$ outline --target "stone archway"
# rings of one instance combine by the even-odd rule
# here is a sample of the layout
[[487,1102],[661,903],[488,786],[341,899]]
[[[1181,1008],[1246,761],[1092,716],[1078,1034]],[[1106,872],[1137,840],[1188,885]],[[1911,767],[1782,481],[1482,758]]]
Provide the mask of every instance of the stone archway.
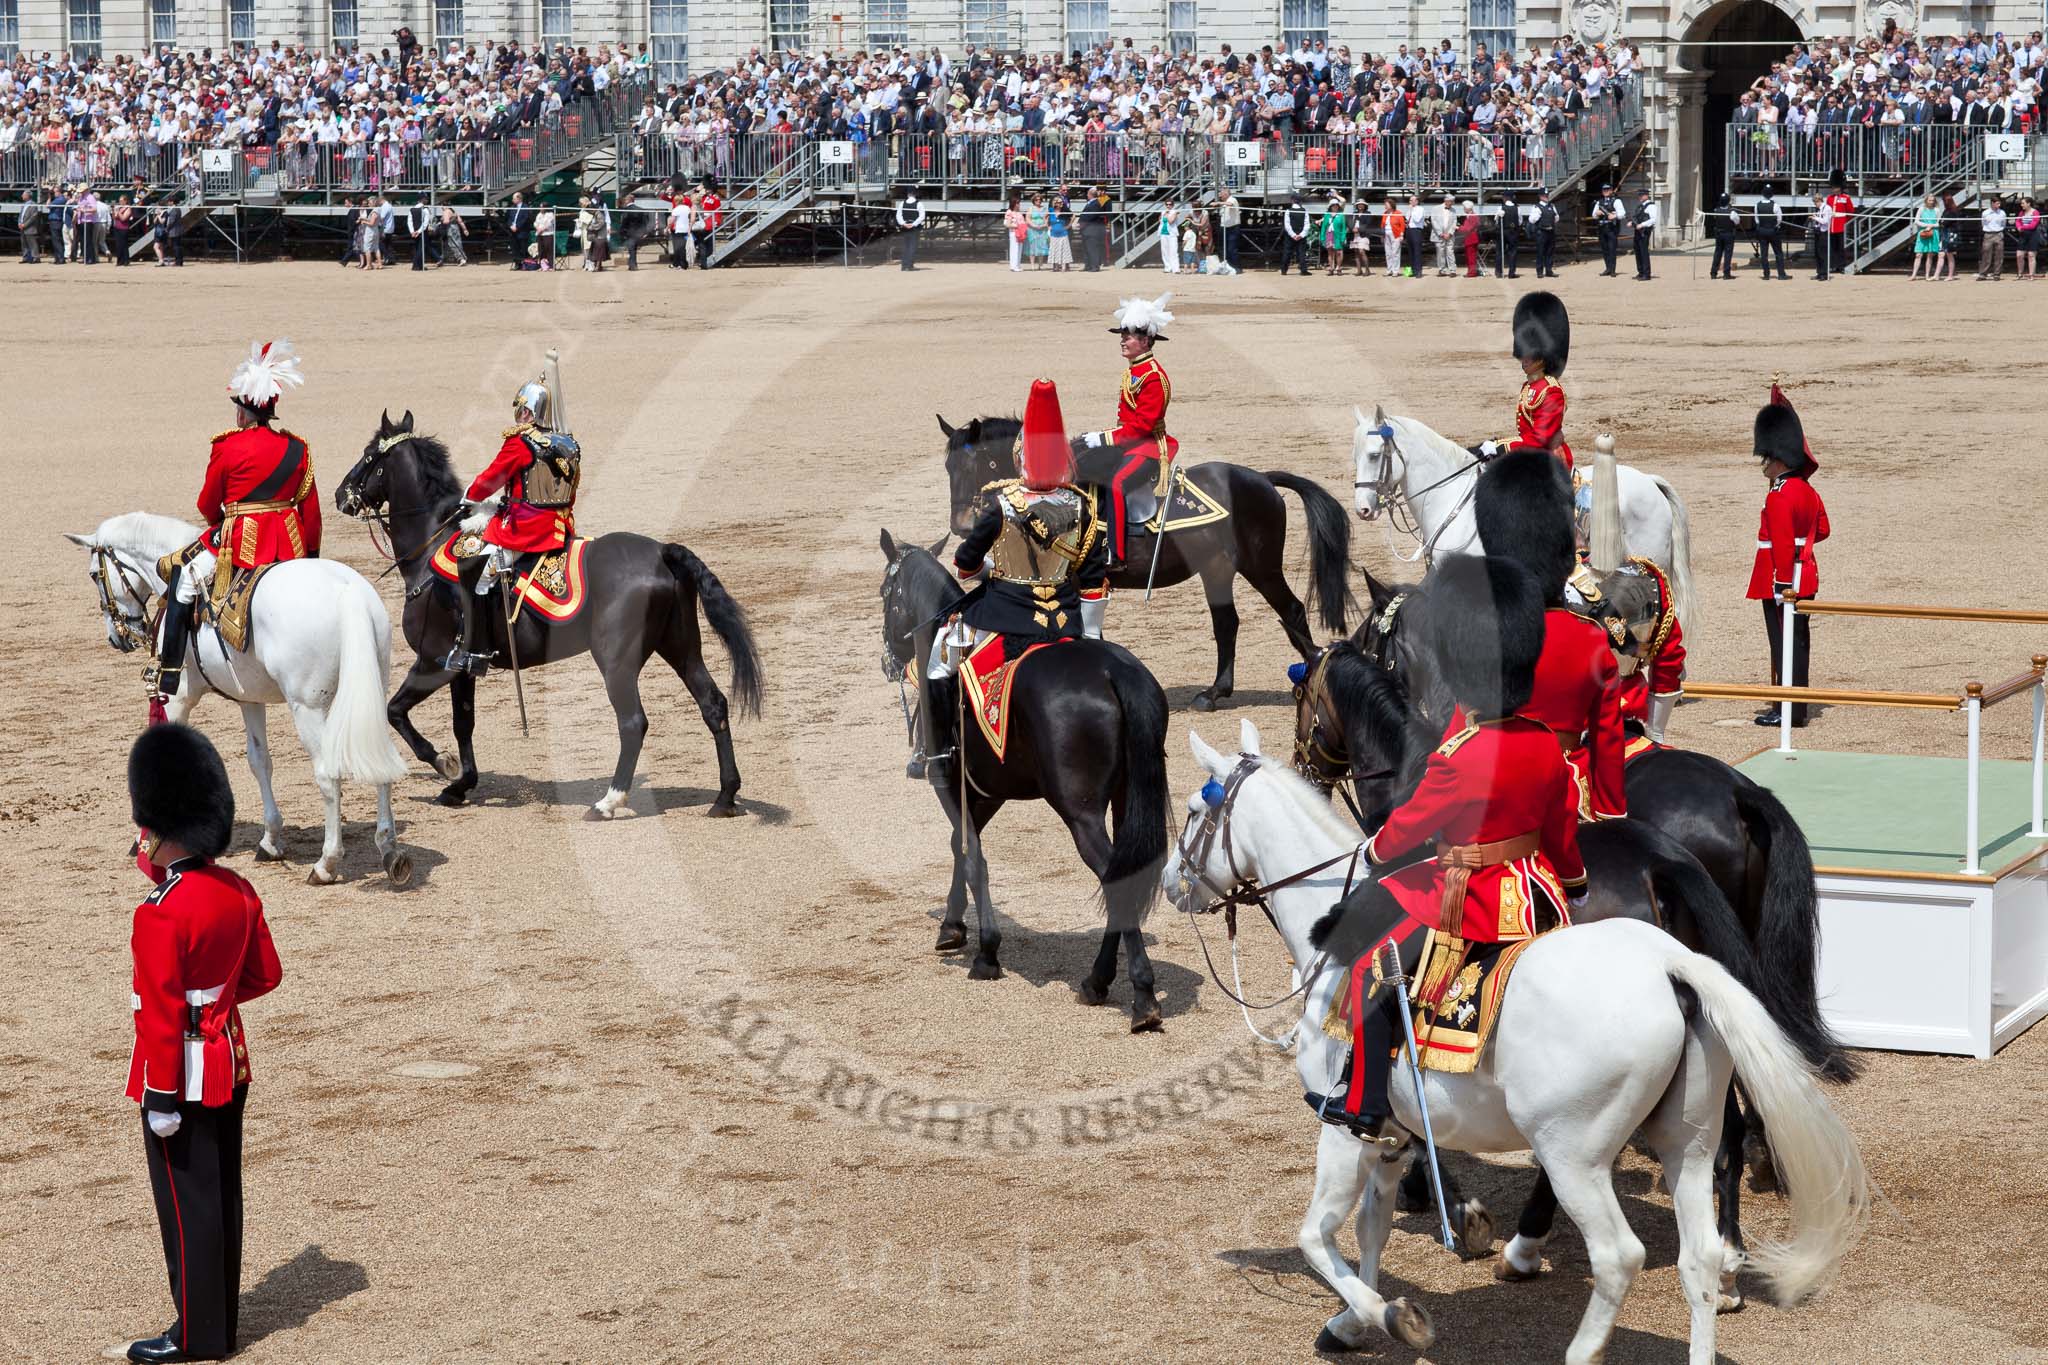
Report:
[[1692,0],[1681,9],[1675,29],[1682,35],[1674,68],[1666,73],[1665,84],[1672,102],[1678,143],[1674,166],[1674,223],[1688,223],[1720,192],[1724,177],[1726,130],[1743,91],[1787,54],[1813,26],[1812,16],[1798,0]]

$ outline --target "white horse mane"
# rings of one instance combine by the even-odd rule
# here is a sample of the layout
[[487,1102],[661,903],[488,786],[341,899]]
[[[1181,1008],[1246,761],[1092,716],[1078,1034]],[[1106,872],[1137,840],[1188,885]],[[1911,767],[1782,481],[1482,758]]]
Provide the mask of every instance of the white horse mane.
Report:
[[1388,414],[1386,421],[1400,434],[1432,448],[1452,467],[1471,462],[1472,457],[1466,448],[1444,436],[1415,418]]
[[199,534],[198,529],[175,518],[141,511],[110,517],[98,527],[93,537],[95,543],[111,551],[122,551],[142,557],[144,568],[153,572],[156,560],[191,543]]
[[1260,755],[1260,769],[1278,778],[1277,790],[1285,796],[1302,819],[1318,828],[1320,832],[1341,845],[1350,846],[1362,843],[1364,836],[1341,817],[1330,802],[1287,764],[1276,758]]

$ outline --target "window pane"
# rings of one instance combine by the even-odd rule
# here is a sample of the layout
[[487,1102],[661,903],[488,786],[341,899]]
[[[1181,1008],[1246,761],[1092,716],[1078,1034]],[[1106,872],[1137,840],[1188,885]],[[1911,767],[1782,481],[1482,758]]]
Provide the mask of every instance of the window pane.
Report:
[[99,57],[101,49],[101,25],[100,0],[71,0],[68,13],[68,48],[74,57]]
[[150,20],[150,42],[158,48],[174,45],[176,41],[175,0],[150,0],[149,8]]
[[1109,0],[1067,0],[1066,45],[1069,52],[1105,45],[1109,42]]
[[572,17],[570,0],[541,0],[540,17],[540,34],[543,45],[549,48],[567,44],[571,42]]
[[335,42],[341,44],[354,44],[359,38],[357,0],[332,0],[331,17],[332,35]]
[[685,0],[650,0],[649,17],[650,47],[655,79],[658,85],[681,81],[687,77],[687,8]]
[[966,45],[972,48],[987,47],[1006,51],[1014,44],[1009,33],[1009,9],[1007,0],[966,0],[964,14],[964,37]]
[[17,56],[19,43],[19,25],[18,0],[0,0],[0,60],[11,61]]
[[253,46],[255,39],[255,23],[254,0],[229,0],[229,37],[231,44],[237,47]]
[[1317,40],[1328,40],[1328,0],[1282,0],[1282,43],[1291,51]]
[[464,35],[464,20],[462,0],[434,0],[434,29],[437,45],[444,46],[450,40],[461,40]]
[[908,18],[908,0],[867,0],[867,28],[866,45],[871,48],[884,48],[909,45]]
[[1483,47],[1491,61],[1513,56],[1516,45],[1516,0],[1469,0],[1468,42],[1473,56]]
[[1193,53],[1196,47],[1198,6],[1195,0],[1169,0],[1167,18],[1167,47],[1170,52],[1183,53]]
[[810,11],[808,0],[770,0],[770,47],[775,50],[802,49],[808,47],[808,34]]

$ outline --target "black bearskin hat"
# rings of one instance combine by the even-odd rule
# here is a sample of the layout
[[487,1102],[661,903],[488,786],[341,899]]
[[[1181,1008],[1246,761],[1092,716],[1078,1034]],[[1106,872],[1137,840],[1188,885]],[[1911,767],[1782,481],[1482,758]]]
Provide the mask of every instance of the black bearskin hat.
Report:
[[1828,180],[1828,186],[1830,190],[1840,191],[1846,189],[1846,178],[1844,170],[1839,167],[1831,169]]
[[1531,575],[1545,605],[1560,605],[1565,584],[1577,564],[1571,490],[1561,462],[1549,452],[1524,447],[1491,461],[1479,475],[1474,501],[1475,523],[1483,546],[1489,555],[1514,561]]
[[1523,567],[1507,558],[1448,556],[1430,574],[1426,592],[1425,630],[1448,691],[1473,720],[1508,715],[1527,703],[1532,691],[1536,666],[1543,649],[1545,625],[1542,601],[1534,580]]
[[1758,459],[1775,459],[1784,465],[1791,473],[1803,476],[1810,471],[1811,462],[1807,456],[1802,425],[1795,411],[1788,405],[1772,403],[1759,408],[1754,425],[1754,453]]
[[229,848],[235,809],[233,794],[219,753],[203,733],[182,724],[161,723],[147,727],[132,745],[127,771],[133,823],[202,857],[217,858]]
[[1555,379],[1563,375],[1568,357],[1570,338],[1568,313],[1562,300],[1549,291],[1535,291],[1524,295],[1517,303],[1513,319],[1513,355],[1518,360],[1536,357],[1543,361],[1547,375]]

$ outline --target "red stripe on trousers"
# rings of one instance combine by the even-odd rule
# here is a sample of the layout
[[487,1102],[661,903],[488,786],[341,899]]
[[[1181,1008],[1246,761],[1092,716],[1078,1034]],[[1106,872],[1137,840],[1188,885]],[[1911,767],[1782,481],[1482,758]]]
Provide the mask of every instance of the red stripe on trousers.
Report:
[[1115,545],[1118,557],[1123,558],[1126,551],[1126,500],[1125,481],[1151,457],[1139,454],[1132,456],[1113,478],[1111,482]]
[[1423,925],[1417,920],[1408,917],[1404,922],[1374,945],[1373,949],[1354,962],[1351,989],[1350,1016],[1353,1022],[1354,1044],[1344,1106],[1345,1112],[1357,1116],[1362,1105],[1364,1082],[1364,1052],[1355,1042],[1362,1031],[1365,988],[1371,977],[1372,966],[1381,945],[1391,941],[1399,948]]
[[179,1349],[183,1352],[189,1341],[189,1315],[187,1311],[189,1295],[189,1266],[182,1226],[182,1215],[177,1193],[167,1138],[159,1137],[165,1164],[166,1182],[171,1192],[179,1249]]

